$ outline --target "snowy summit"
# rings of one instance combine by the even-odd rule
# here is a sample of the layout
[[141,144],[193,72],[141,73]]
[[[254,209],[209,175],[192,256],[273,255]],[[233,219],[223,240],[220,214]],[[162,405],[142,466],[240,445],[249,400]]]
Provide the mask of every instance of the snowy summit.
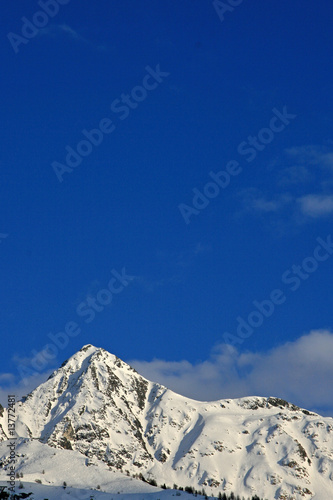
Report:
[[[143,377],[127,364],[103,349],[88,344],[68,360],[43,383],[17,404],[17,470],[25,471],[32,482],[40,477],[43,484],[47,477],[48,488],[61,486],[60,478],[50,473],[67,457],[78,466],[66,472],[66,483],[71,486],[97,488],[97,483],[103,485],[96,495],[112,491],[112,485],[123,485],[122,493],[130,493],[124,486],[138,492],[148,485],[134,479],[142,476],[160,485],[202,488],[209,494],[218,497],[219,492],[232,492],[248,498],[255,494],[263,498],[292,500],[311,499],[329,500],[333,498],[333,419],[320,416],[275,397],[253,397],[205,402],[191,400]],[[5,447],[9,438],[7,423],[7,412],[5,408],[0,419],[1,461],[1,478],[5,478],[8,452]],[[96,476],[91,485],[87,484],[92,478],[92,470]],[[46,476],[37,476],[43,468]]]

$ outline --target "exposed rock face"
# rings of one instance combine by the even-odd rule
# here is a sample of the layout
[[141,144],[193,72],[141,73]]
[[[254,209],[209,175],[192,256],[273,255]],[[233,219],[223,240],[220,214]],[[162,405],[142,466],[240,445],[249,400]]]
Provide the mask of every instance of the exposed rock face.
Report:
[[[68,360],[22,402],[18,404],[17,432],[22,436],[34,438],[52,447],[77,450],[91,460],[101,460],[113,468],[132,474],[141,473],[162,483],[204,487],[216,492],[222,489],[250,496],[254,492],[263,497],[279,499],[295,499],[312,498],[317,489],[328,498],[333,497],[333,419],[322,417],[277,398],[254,397],[205,403],[191,400],[176,394],[161,385],[148,381],[120,359],[104,350],[87,345]],[[0,440],[6,439],[6,409],[0,421]]]

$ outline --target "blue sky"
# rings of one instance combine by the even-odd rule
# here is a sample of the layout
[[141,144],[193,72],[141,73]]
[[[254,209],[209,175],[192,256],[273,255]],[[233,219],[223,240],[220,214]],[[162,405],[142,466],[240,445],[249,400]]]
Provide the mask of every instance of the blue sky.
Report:
[[[189,396],[205,398],[205,388],[195,390],[194,375],[200,373],[211,398],[276,394],[333,416],[332,382],[333,326],[331,299],[333,260],[329,245],[333,212],[332,69],[331,60],[333,8],[329,1],[230,2],[228,10],[209,1],[120,2],[63,0],[50,2],[18,1],[3,6],[1,18],[2,98],[1,198],[0,248],[2,268],[1,307],[1,398],[14,389],[22,392],[45,379],[46,374],[87,343],[95,344],[137,365],[154,377]],[[244,326],[240,336],[236,327],[266,299],[265,313],[250,316],[256,326]],[[37,371],[36,359],[48,344],[52,346]],[[304,380],[309,377],[307,393],[302,382],[290,389],[290,379]],[[27,384],[22,387],[22,366]]]

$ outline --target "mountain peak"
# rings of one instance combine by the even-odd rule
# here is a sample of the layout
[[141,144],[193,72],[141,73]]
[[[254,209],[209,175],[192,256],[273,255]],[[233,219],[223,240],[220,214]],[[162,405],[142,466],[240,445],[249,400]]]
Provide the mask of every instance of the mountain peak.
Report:
[[85,345],[81,348],[79,352],[84,351],[82,352],[86,352],[86,351],[91,349],[96,350],[100,349],[96,347],[91,344],[87,344]]
[[86,344],[78,351],[69,358],[64,361],[59,368],[62,368],[69,363],[82,362],[82,360],[88,359],[92,360],[97,358],[97,359],[103,355],[109,359],[109,360],[114,359],[112,360],[120,359],[114,355],[104,349],[100,347],[97,347],[91,344]]
[[[320,485],[322,498],[329,498],[333,479],[333,419],[320,417],[276,397],[253,397],[205,402],[195,401],[176,394],[159,384],[148,381],[122,360],[103,349],[87,344],[71,357],[44,383],[27,396],[26,400],[18,403],[16,428],[19,436],[36,439],[52,447],[76,450],[86,456],[88,464],[102,461],[113,470],[117,469],[133,475],[141,474],[157,479],[160,483],[209,488],[214,495],[220,487],[226,492],[234,490],[245,496],[251,496],[254,491],[266,498],[291,498],[300,499]],[[5,415],[0,422],[6,435]]]

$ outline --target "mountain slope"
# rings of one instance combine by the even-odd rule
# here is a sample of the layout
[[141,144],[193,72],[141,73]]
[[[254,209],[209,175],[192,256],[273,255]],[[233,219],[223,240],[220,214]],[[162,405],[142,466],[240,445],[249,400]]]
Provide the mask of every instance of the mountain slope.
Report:
[[[135,370],[115,356],[102,349],[87,345],[68,360],[22,402],[17,405],[18,416],[16,428],[20,436],[37,439],[52,447],[76,450],[87,457],[87,465],[96,459],[102,461],[114,470],[155,478],[159,484],[166,482],[170,487],[174,483],[184,486],[204,487],[216,495],[221,491],[234,491],[241,495],[249,496],[255,493],[262,497],[273,499],[333,498],[333,419],[321,417],[276,398],[254,397],[205,403],[188,399],[142,377]],[[3,439],[7,436],[5,411],[2,419]]]
[[[35,440],[19,438],[16,446],[17,456],[16,470],[24,476],[16,482],[16,494],[33,492],[33,500],[88,500],[92,497],[96,500],[109,500],[113,498],[119,500],[173,500],[176,492],[172,490],[163,490],[127,476],[117,471],[110,471],[106,465],[96,460],[92,465],[86,466],[87,459],[78,452],[52,448]],[[4,441],[0,446],[0,460],[4,465],[8,460],[8,450]],[[0,471],[0,484],[6,485],[7,478],[4,473]],[[178,491],[180,500],[189,500],[189,495]],[[198,500],[203,500],[203,496],[198,496]],[[62,488],[65,481],[67,488]],[[19,488],[20,482],[23,487]]]

